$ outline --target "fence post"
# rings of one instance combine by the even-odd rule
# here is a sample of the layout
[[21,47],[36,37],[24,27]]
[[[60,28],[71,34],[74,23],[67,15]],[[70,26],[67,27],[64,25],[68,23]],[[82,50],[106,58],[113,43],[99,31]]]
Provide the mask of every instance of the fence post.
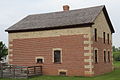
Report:
[[36,74],[36,67],[34,65],[34,74]]
[[40,71],[42,76],[42,66],[40,66]]
[[29,76],[29,70],[27,66],[27,72],[26,70],[27,75],[27,79]]
[[11,66],[12,65],[8,66],[10,74],[11,74]]
[[13,66],[13,72],[12,70],[13,74],[13,78],[15,78],[15,66]]
[[3,67],[1,63],[0,66],[0,72],[1,76],[0,77],[3,78]]

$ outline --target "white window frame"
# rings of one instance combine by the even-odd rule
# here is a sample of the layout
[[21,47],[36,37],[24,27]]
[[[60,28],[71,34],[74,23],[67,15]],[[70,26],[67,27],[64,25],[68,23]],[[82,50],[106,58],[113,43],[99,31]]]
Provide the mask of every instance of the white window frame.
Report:
[[60,50],[61,54],[60,52],[61,60],[60,62],[62,63],[63,59],[62,61],[62,48],[53,48],[52,53],[52,61],[54,64],[54,51],[56,50]]
[[37,59],[42,59],[44,64],[44,57],[40,56],[35,58],[35,62],[37,63]]
[[58,71],[58,75],[60,75],[60,72],[66,72],[66,76],[69,74],[67,72],[69,71],[64,69],[59,69]]

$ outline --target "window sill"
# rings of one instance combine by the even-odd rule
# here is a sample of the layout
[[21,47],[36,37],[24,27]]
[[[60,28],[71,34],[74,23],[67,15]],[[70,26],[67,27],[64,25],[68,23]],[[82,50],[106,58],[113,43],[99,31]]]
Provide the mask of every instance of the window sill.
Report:
[[42,63],[35,63],[38,64],[44,64]]
[[61,64],[61,62],[54,62],[54,64]]

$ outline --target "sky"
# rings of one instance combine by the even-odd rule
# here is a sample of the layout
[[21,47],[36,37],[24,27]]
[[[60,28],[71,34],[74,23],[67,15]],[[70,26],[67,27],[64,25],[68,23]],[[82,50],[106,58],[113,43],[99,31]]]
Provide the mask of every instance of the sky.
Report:
[[115,31],[115,33],[113,35],[113,45],[117,47],[120,47],[120,35],[119,37],[120,31],[120,9],[119,11],[120,5],[120,0],[0,0],[0,41],[3,41],[7,46],[8,44],[8,33],[4,31],[6,30],[4,29],[6,29],[19,21],[23,18],[27,16],[27,15],[34,14],[48,13],[51,12],[61,11],[63,10],[62,6],[65,5],[69,5],[71,10],[76,9],[84,8],[89,7],[103,5],[105,5],[107,9],[108,13],[114,27]]

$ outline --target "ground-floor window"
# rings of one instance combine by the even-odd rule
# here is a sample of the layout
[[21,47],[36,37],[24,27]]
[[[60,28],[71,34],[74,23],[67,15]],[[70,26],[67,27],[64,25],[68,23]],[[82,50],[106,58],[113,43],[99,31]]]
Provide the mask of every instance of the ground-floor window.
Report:
[[54,63],[61,63],[61,51],[59,50],[55,50],[54,53]]
[[67,70],[61,69],[59,70],[58,71],[58,75],[62,76],[66,76],[67,74]]
[[108,62],[110,62],[110,51],[108,51]]
[[104,51],[104,61],[106,64],[106,51]]
[[44,63],[44,57],[36,57],[36,63]]
[[61,57],[62,53],[62,50],[60,49],[54,49],[53,52],[53,62],[56,63],[61,63],[62,61],[62,55]]
[[66,76],[66,72],[61,71],[60,73],[59,71],[59,75],[62,76]]
[[96,65],[98,62],[98,51],[96,50],[94,50],[94,61]]

